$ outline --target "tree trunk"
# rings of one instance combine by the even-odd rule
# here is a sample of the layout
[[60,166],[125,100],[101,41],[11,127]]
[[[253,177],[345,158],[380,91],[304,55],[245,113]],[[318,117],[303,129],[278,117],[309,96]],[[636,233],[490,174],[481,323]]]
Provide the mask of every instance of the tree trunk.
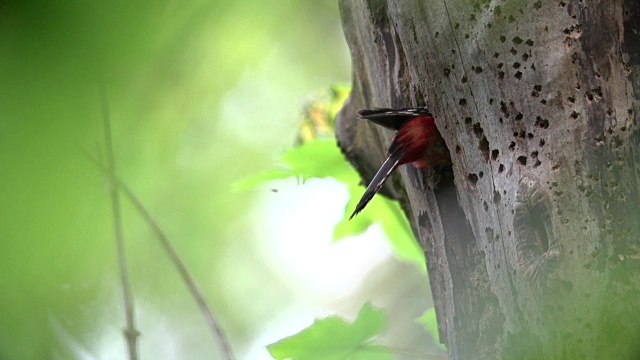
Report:
[[556,359],[561,358],[628,359],[640,357],[640,250],[639,135],[636,118],[640,96],[640,3],[634,0],[442,0],[421,1],[341,0],[341,16],[353,63],[353,93],[338,118],[337,137],[346,155],[367,181],[381,163],[392,133],[355,119],[356,109],[376,107],[406,107],[425,104],[431,109],[453,158],[453,178],[444,175],[436,188],[428,187],[428,174],[406,165],[385,191],[400,200],[425,251],[441,337],[452,359]]

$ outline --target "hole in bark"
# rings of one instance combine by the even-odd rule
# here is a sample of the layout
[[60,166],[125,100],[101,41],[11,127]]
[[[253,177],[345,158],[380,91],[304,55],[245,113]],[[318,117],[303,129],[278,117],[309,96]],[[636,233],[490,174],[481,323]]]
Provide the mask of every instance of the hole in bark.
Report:
[[461,147],[458,145],[457,144],[455,150],[456,154],[459,154],[461,151]]
[[518,71],[514,76],[519,80],[521,79],[523,74],[521,73],[523,72]]
[[573,111],[570,116],[571,118],[575,120],[576,119],[579,117],[579,113],[575,111]]
[[504,117],[508,117],[509,115],[508,109],[506,103],[503,101],[501,101],[500,104],[500,111],[506,116]]
[[509,146],[509,150],[513,151],[515,149],[516,143],[512,141]]
[[502,173],[504,170],[504,165],[502,164],[500,164],[498,168],[498,173]]
[[495,150],[492,150],[491,154],[491,158],[493,161],[497,160],[497,159],[499,155],[499,150],[497,149],[493,149]]
[[539,142],[539,147],[543,147],[546,143],[544,139],[541,139]]
[[517,44],[518,45],[522,43],[523,41],[523,39],[517,36],[512,39],[513,43]]
[[549,122],[547,119],[543,119],[539,116],[537,116],[536,119],[535,126],[542,127],[540,128],[547,129],[549,126]]
[[523,114],[520,112],[515,116],[515,120],[522,120],[523,118]]
[[503,35],[501,37],[500,35],[500,40],[503,44],[506,40],[506,37]]
[[529,39],[524,43],[529,46],[533,46],[534,45],[534,41],[533,41],[530,39]]
[[483,130],[480,124],[481,123],[475,123],[473,126],[473,132],[477,138],[480,138],[482,136],[483,132]]
[[498,76],[500,79],[504,79],[505,75],[505,72],[504,71],[500,71],[498,72]]
[[470,117],[465,117],[465,121],[464,119],[466,125],[471,125],[472,121],[472,118]]
[[547,101],[544,99],[539,102],[543,105],[546,105]]
[[536,286],[548,286],[549,275],[556,269],[556,261],[560,256],[561,250],[555,239],[549,210],[550,206],[546,193],[533,183],[522,184],[518,192],[513,221],[513,225],[515,233],[516,247],[519,266],[526,278]]
[[482,179],[484,175],[485,174],[481,171],[480,170],[479,174],[478,174],[480,179]]
[[459,101],[459,105],[462,106],[466,106],[467,104],[466,98],[461,98]]
[[518,164],[524,166],[526,166],[527,161],[527,157],[525,156],[519,156],[517,159]]
[[488,213],[488,203],[485,201],[483,201],[483,207],[486,213],[487,211]]
[[468,175],[468,180],[471,186],[474,187],[475,187],[479,179],[477,175],[474,173]]
[[510,52],[514,57],[517,53],[517,50],[516,49],[512,47],[510,50]]
[[482,137],[479,144],[479,149],[481,152],[483,159],[487,162],[489,158],[489,148],[490,146],[488,141],[486,137],[484,136],[482,136]]
[[498,191],[494,191],[493,202],[496,206],[497,205],[499,204],[501,200],[501,196],[499,192]]

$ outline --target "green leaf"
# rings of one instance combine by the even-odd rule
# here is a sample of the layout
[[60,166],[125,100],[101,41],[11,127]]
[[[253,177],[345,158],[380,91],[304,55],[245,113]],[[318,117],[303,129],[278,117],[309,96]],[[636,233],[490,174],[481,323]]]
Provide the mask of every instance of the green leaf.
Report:
[[274,359],[311,360],[352,359],[378,359],[382,360],[391,359],[390,351],[384,347],[370,342],[373,337],[380,335],[386,325],[386,319],[382,310],[375,309],[368,303],[361,308],[357,319],[353,323],[349,323],[342,319],[334,316],[316,320],[311,326],[294,335],[267,346],[269,352]]
[[424,314],[415,321],[422,324],[427,332],[434,337],[436,343],[440,345],[444,348],[447,348],[442,344],[440,343],[439,334],[436,316],[435,310],[434,306],[423,313]]
[[305,180],[312,177],[319,178],[332,177],[340,181],[351,180],[358,177],[340,152],[335,139],[315,139],[307,142],[298,147],[290,149],[282,155],[282,159],[289,167],[294,176],[300,176]]
[[306,142],[299,146],[287,150],[282,154],[280,159],[283,163],[279,169],[268,170],[254,176],[240,180],[232,185],[232,190],[245,191],[250,190],[255,188],[266,181],[280,179],[285,179],[291,177],[299,177],[305,180],[312,178],[321,178],[332,177],[339,181],[347,183],[357,183],[358,179],[357,174],[344,158],[337,145],[335,139],[315,139]]
[[350,220],[349,219],[353,210],[364,192],[364,188],[360,186],[355,186],[356,182],[353,182],[349,187],[350,199],[346,205],[344,217],[334,228],[333,239],[336,241],[348,236],[352,236],[357,235],[365,231],[370,226],[376,223],[380,223],[396,254],[400,259],[416,264],[422,271],[426,272],[426,264],[423,251],[417,242],[410,228],[408,221],[397,202],[376,194],[367,206],[366,209]]

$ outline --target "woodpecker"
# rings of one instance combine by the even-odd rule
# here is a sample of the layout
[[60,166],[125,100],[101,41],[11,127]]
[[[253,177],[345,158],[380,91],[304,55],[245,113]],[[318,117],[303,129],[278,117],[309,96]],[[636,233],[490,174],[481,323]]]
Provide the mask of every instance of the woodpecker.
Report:
[[349,219],[350,220],[365,208],[368,203],[381,188],[391,173],[400,165],[411,163],[418,168],[451,165],[450,155],[442,137],[436,127],[434,117],[426,107],[395,109],[384,108],[358,110],[359,119],[365,119],[395,131],[396,133],[387,152],[387,158],[369,184],[366,190]]

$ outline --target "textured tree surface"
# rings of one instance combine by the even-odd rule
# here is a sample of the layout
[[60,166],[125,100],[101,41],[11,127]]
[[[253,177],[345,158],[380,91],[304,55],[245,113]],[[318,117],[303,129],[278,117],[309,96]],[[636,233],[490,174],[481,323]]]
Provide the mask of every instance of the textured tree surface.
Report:
[[441,338],[453,359],[555,359],[560,358],[627,359],[640,357],[640,208],[639,175],[640,146],[636,118],[640,96],[640,3],[635,0],[439,0],[419,1],[341,0],[341,16],[353,63],[353,91],[338,120],[337,136],[344,153],[368,182],[382,161],[392,133],[355,119],[359,108],[428,105],[452,154],[453,176],[442,174],[436,189],[430,187],[432,174],[405,165],[389,183],[384,193],[400,200],[426,253]]

